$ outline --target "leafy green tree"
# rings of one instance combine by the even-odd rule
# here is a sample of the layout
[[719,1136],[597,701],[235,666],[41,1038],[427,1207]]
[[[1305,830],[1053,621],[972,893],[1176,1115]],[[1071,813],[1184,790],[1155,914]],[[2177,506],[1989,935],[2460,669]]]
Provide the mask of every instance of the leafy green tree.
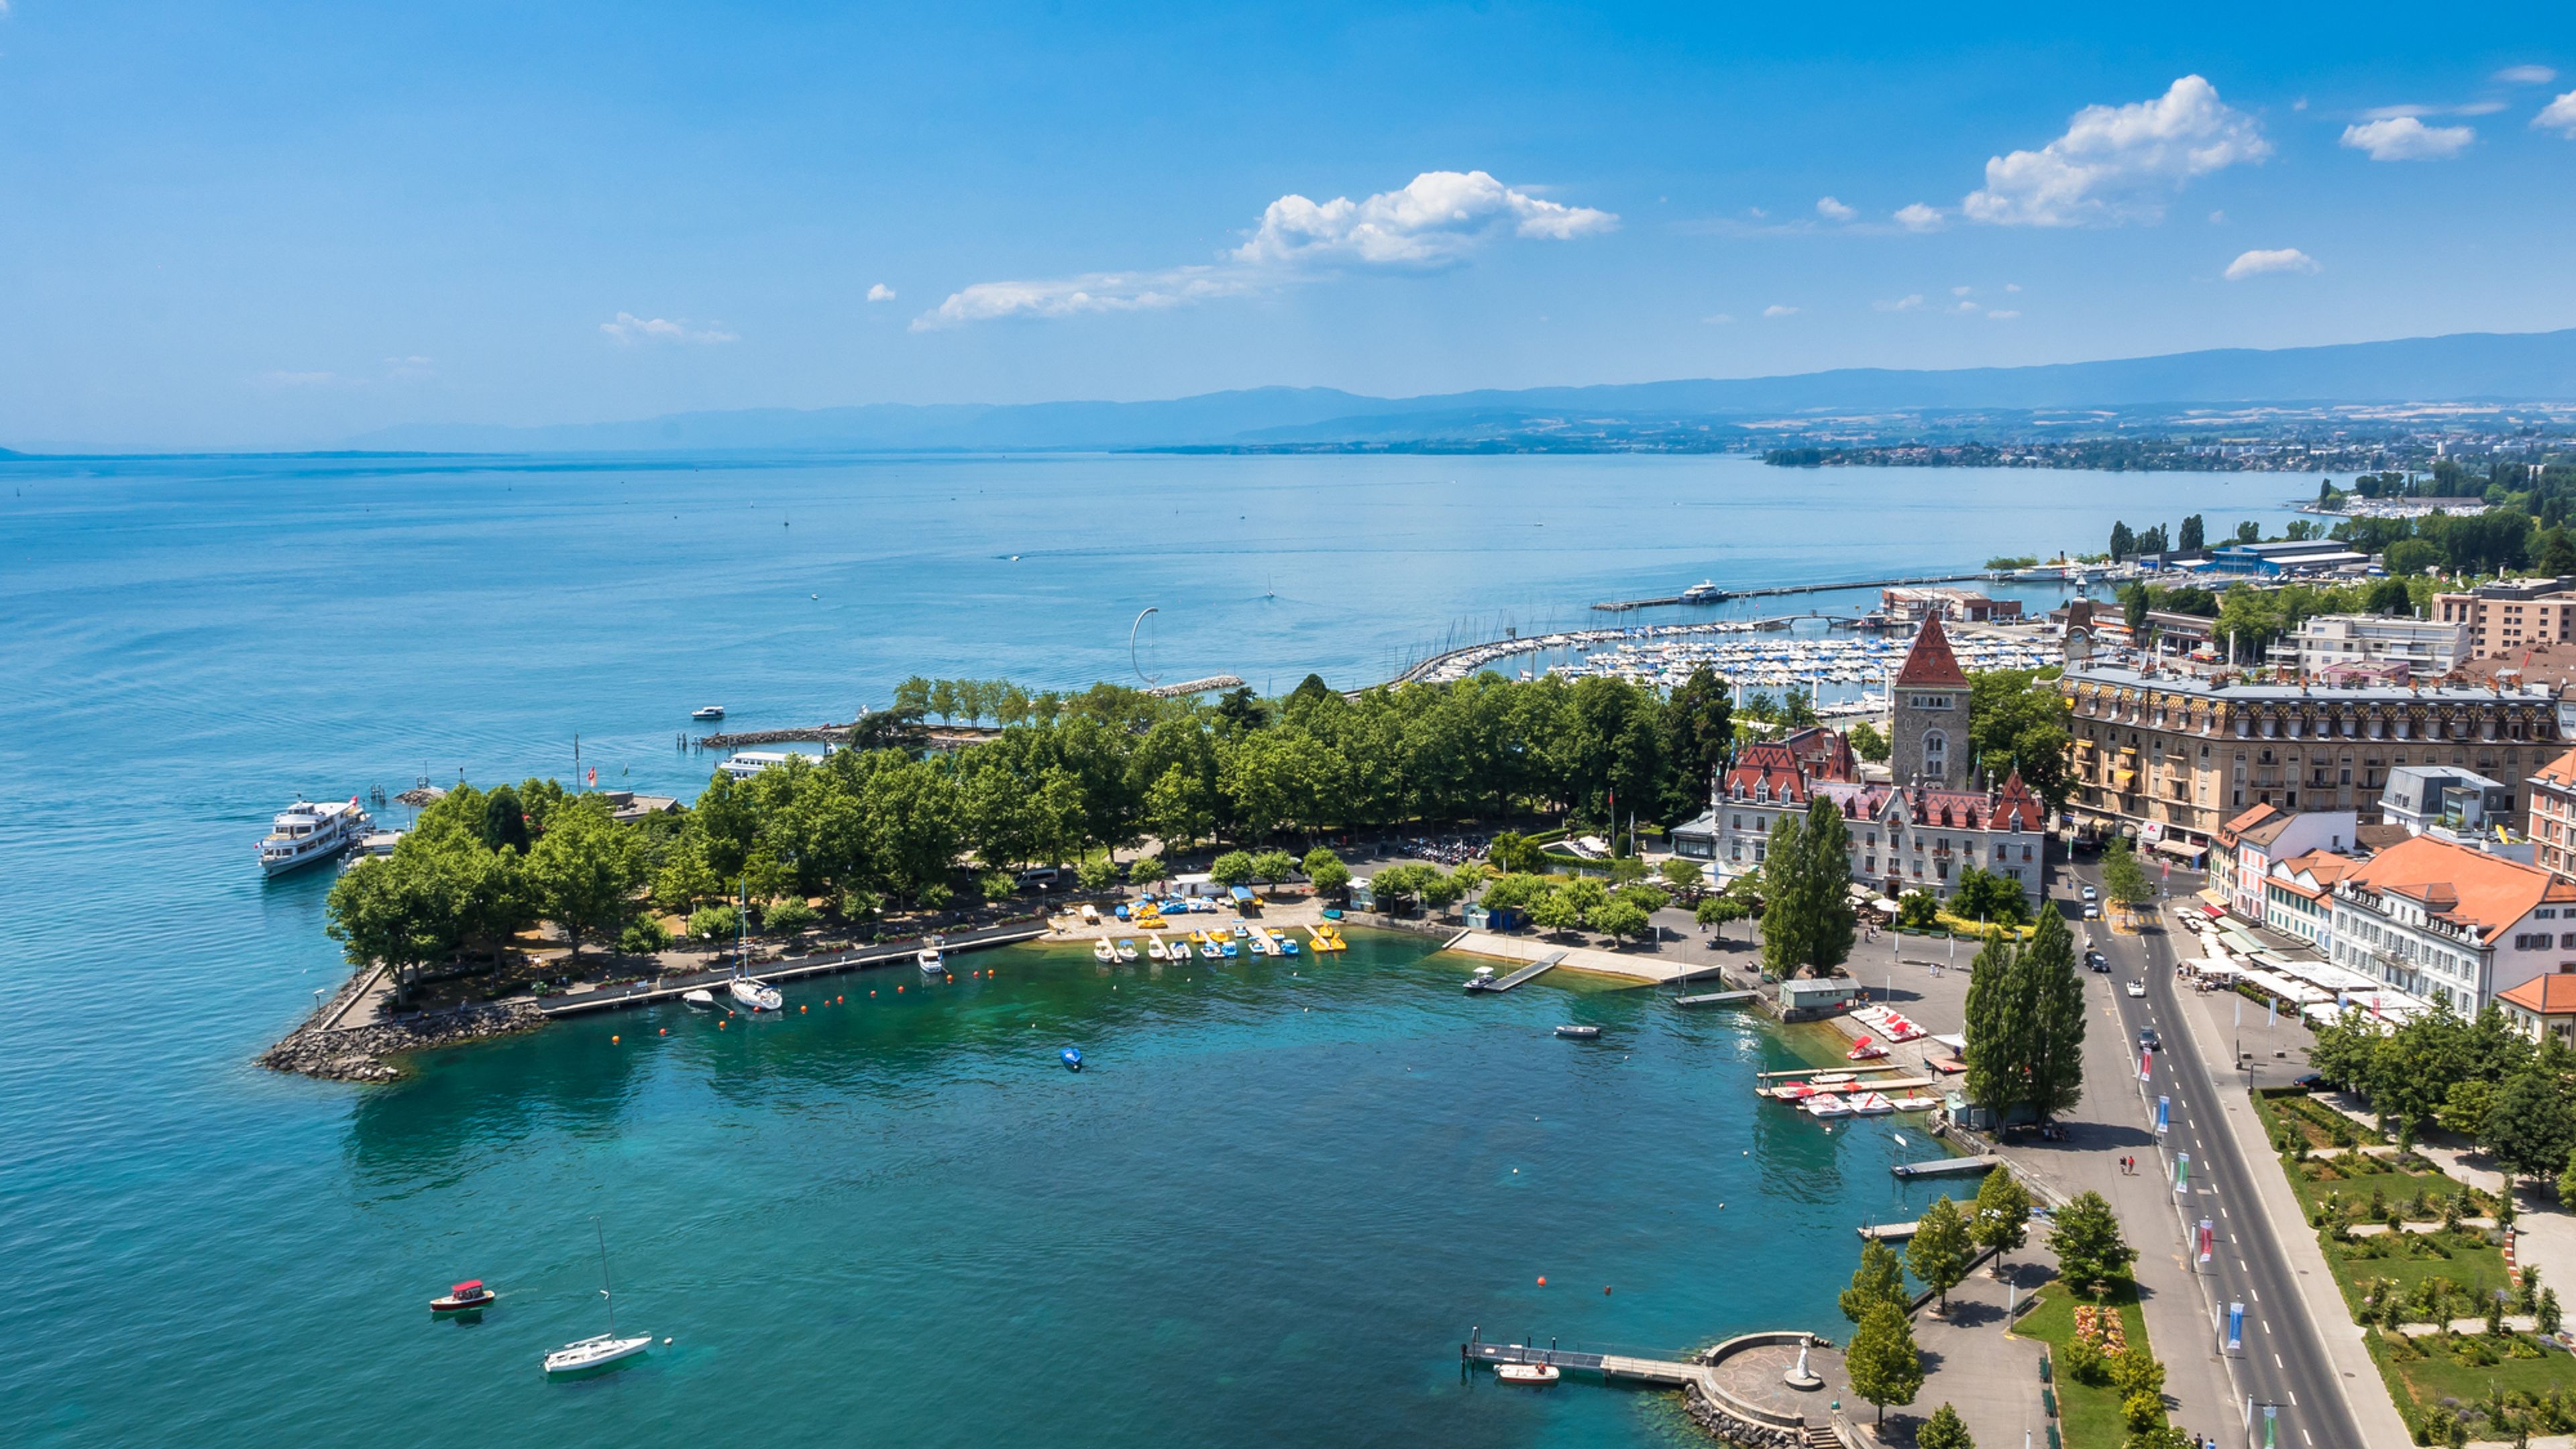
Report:
[[1906,1314],[1893,1304],[1882,1302],[1873,1306],[1856,1329],[1845,1352],[1845,1368],[1854,1393],[1878,1408],[1877,1421],[1883,1424],[1885,1406],[1910,1404],[1926,1378]]
[[1582,923],[1585,914],[1565,889],[1550,889],[1530,905],[1531,921],[1545,932],[1555,934],[1571,930]]
[[1706,878],[1702,868],[1697,862],[1677,856],[1663,862],[1656,873],[1675,894],[1685,894],[1695,892],[1703,888]]
[[1667,908],[1671,903],[1671,897],[1661,889],[1642,883],[1632,883],[1621,887],[1614,893],[1615,899],[1627,903],[1648,914]]
[[2481,1138],[2499,1168],[2509,1176],[2537,1177],[2552,1173],[2568,1162],[2576,1150],[2576,1111],[2571,1111],[2565,1084],[2557,1075],[2536,1065],[2509,1078],[2497,1095]]
[[482,828],[482,840],[486,847],[496,851],[506,846],[515,848],[522,857],[528,854],[533,844],[524,811],[516,790],[505,783],[495,788],[485,799],[485,813]]
[[699,908],[691,913],[687,922],[689,938],[700,948],[719,948],[732,944],[743,920],[738,908],[730,904],[718,904]]
[[1141,857],[1130,865],[1129,875],[1130,881],[1150,887],[1171,879],[1173,875],[1166,858],[1160,851]]
[[2453,1083],[2446,1094],[2442,1106],[2436,1113],[2436,1119],[2444,1129],[2471,1140],[2483,1138],[2485,1127],[2497,1099],[2497,1089],[2493,1083],[2475,1078]]
[[674,941],[671,932],[655,917],[643,916],[628,924],[620,934],[617,943],[618,952],[628,955],[653,955],[669,949]]
[[1096,892],[1109,889],[1117,884],[1121,877],[1120,868],[1110,853],[1102,851],[1086,855],[1076,866],[1076,879],[1078,887],[1087,892]]
[[1961,871],[1953,887],[1950,905],[1952,914],[1961,918],[2014,927],[2029,923],[2030,911],[2021,883],[2003,874],[1969,866]]
[[1545,860],[1543,849],[1518,832],[1506,831],[1497,834],[1488,850],[1488,859],[1497,868],[1507,873],[1534,873],[1544,870]]
[[1915,1277],[1936,1293],[1946,1314],[1946,1292],[1964,1278],[1972,1255],[1971,1228],[1951,1199],[1943,1194],[1923,1211],[1906,1253],[1907,1265]]
[[1976,1449],[1974,1441],[1952,1405],[1946,1402],[1940,1406],[1916,1433],[1914,1441],[1915,1449]]
[[438,854],[425,850],[407,851],[408,839],[390,857],[362,861],[337,879],[326,902],[329,936],[342,944],[351,967],[362,970],[381,964],[395,982],[397,1001],[405,1001],[421,969],[452,954],[462,940],[452,878]]
[[1197,776],[1177,763],[1166,768],[1147,790],[1145,801],[1145,819],[1168,848],[1186,850],[1210,831],[1214,824],[1215,804],[1212,790]]
[[1863,1321],[1871,1309],[1883,1302],[1903,1307],[1910,1302],[1905,1286],[1902,1265],[1897,1253],[1883,1241],[1871,1238],[1863,1244],[1860,1263],[1853,1275],[1849,1287],[1840,1294],[1839,1305],[1845,1317],[1856,1325]]
[[819,913],[802,899],[791,897],[769,905],[763,912],[761,926],[765,933],[792,935],[812,927],[819,919]]
[[1765,972],[1785,978],[1808,966],[1826,972],[1848,959],[1856,933],[1856,914],[1849,898],[1849,836],[1839,806],[1821,795],[1812,801],[1805,816],[1784,815],[1773,830],[1763,872],[1763,885],[1768,904],[1763,920]]
[[1667,820],[1686,820],[1707,808],[1717,777],[1732,756],[1734,740],[1730,687],[1703,663],[1671,693],[1662,710],[1665,758],[1669,766],[1669,782],[1661,808]]
[[1591,923],[1594,928],[1616,939],[1644,936],[1650,930],[1650,920],[1646,912],[1627,899],[1612,899],[1591,913]]
[[2205,547],[2205,525],[2202,515],[2196,514],[2185,517],[2179,526],[2176,538],[2176,547],[2178,551],[2191,552]]
[[1698,924],[1715,928],[1721,931],[1727,923],[1750,916],[1750,908],[1742,899],[1729,895],[1721,894],[1702,898],[1696,905],[1694,915]]
[[1855,723],[1846,733],[1847,742],[1860,759],[1874,763],[1886,764],[1893,752],[1888,738],[1870,722],[1864,720]]
[[1983,945],[1972,960],[1964,1007],[1964,1034],[1967,1045],[1964,1093],[1972,1103],[2001,1117],[2017,1106],[2023,1077],[2032,1051],[2025,991],[2026,979],[2018,970],[2018,947],[1999,938]]
[[1229,888],[1251,884],[1257,876],[1254,858],[1249,852],[1233,851],[1216,856],[1209,873],[1214,883]]
[[2132,907],[2141,906],[2155,899],[2156,887],[2146,874],[2125,838],[2115,835],[2104,846],[2100,866],[2104,892],[2111,900]]
[[2070,755],[2072,706],[2053,680],[2034,670],[1993,670],[1972,675],[1969,741],[1974,760],[1994,780],[2001,781],[2015,771],[2051,812],[2062,807],[2072,783],[2066,756]]
[[1254,854],[1251,864],[1254,876],[1266,885],[1273,887],[1297,874],[1297,858],[1285,850],[1267,850]]
[[2042,910],[2031,941],[2015,956],[2015,973],[2022,978],[2015,997],[2028,1003],[2033,1020],[2024,1038],[2028,1046],[2025,1102],[2042,1122],[2073,1108],[2081,1099],[2083,1078],[2082,1051],[2087,1021],[2082,982],[2077,972],[2073,938],[2060,911]]
[[2112,561],[2116,563],[2126,560],[2137,551],[2135,536],[2125,522],[2115,522],[2109,536],[2108,547]]
[[2061,1277],[2074,1292],[2091,1295],[2112,1281],[2126,1276],[2136,1257],[2136,1250],[2125,1242],[2116,1217],[2106,1199],[2090,1190],[2078,1194],[2056,1213],[2049,1245],[2059,1260]]
[[1973,1239],[1980,1248],[1994,1251],[1998,1258],[2025,1245],[2032,1206],[2031,1196],[2009,1168],[1999,1166],[1988,1173],[1975,1199],[1972,1226]]
[[1919,931],[1931,930],[1936,926],[1940,905],[1938,897],[1928,890],[1919,888],[1905,893],[1898,900],[1898,925],[1903,929]]
[[1426,865],[1417,867],[1423,873],[1416,892],[1433,910],[1444,910],[1468,894],[1474,879],[1465,871],[1445,873]]
[[1412,861],[1381,869],[1371,880],[1372,892],[1382,910],[1397,914],[1433,890],[1445,890],[1448,877],[1430,866]]
[[633,916],[647,865],[634,835],[614,820],[606,798],[590,794],[557,810],[529,857],[528,872],[545,915],[566,932],[576,964],[585,938],[612,937]]
[[1346,894],[1352,879],[1352,872],[1331,849],[1319,847],[1308,853],[1303,862],[1303,871],[1318,895],[1338,899]]
[[2419,538],[2406,538],[2388,545],[2382,556],[2382,566],[2391,576],[2420,576],[2441,563],[2441,552],[2432,542]]

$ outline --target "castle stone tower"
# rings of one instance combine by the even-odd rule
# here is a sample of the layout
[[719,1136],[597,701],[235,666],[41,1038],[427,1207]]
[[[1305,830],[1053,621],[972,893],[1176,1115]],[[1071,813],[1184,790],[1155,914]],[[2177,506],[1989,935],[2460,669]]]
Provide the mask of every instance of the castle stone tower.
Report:
[[1938,613],[1928,615],[1894,681],[1890,765],[1895,783],[1902,788],[1919,778],[1923,783],[1959,785],[1969,778],[1969,682],[1949,644]]

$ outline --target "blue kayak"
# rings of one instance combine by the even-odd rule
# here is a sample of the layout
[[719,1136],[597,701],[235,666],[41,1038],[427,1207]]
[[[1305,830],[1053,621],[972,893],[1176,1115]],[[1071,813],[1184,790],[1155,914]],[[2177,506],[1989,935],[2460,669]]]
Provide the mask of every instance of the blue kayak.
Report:
[[1083,1069],[1083,1057],[1078,1048],[1068,1046],[1061,1051],[1060,1058],[1068,1069],[1078,1072]]

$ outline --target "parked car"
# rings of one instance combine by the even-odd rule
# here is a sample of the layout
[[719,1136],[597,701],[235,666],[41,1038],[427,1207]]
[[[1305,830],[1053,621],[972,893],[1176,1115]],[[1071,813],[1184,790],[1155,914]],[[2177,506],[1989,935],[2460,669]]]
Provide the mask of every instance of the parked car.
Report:
[[2125,983],[2125,990],[2127,995],[2132,998],[2142,998],[2146,996],[2146,989],[2142,981],[2132,980]]

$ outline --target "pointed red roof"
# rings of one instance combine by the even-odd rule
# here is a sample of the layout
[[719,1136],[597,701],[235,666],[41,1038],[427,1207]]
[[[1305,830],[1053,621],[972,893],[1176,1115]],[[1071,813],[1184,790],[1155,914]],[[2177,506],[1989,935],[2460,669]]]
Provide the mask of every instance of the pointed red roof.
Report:
[[1928,614],[1895,681],[1898,686],[1967,688],[1969,683],[1950,646],[1938,614]]

